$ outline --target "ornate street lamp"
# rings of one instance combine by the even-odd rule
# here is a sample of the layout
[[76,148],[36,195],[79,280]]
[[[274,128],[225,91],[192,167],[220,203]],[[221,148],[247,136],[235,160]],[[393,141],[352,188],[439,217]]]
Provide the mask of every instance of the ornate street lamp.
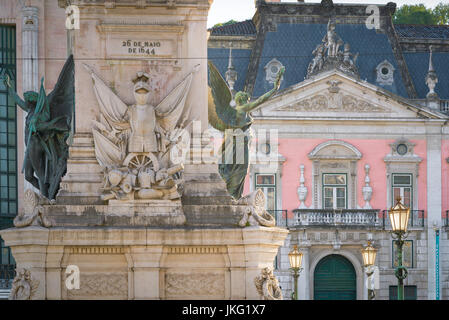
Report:
[[297,245],[295,245],[292,251],[288,254],[291,268],[292,272],[293,270],[294,286],[294,291],[292,295],[292,296],[294,300],[298,300],[298,280],[300,273],[303,269],[301,268],[302,264],[303,254],[298,249]]
[[401,202],[401,197],[396,198],[396,205],[389,210],[389,216],[392,228],[392,236],[396,243],[397,247],[397,256],[398,266],[395,271],[395,275],[398,280],[398,300],[404,300],[404,289],[403,280],[407,277],[408,271],[403,265],[403,251],[404,239],[408,236],[407,230],[408,222],[410,214],[410,208],[405,207]]
[[[361,251],[366,274],[368,278],[372,276],[374,272],[374,266],[377,253],[378,250],[373,247],[371,241],[368,241],[368,245],[363,249]],[[368,288],[368,299],[370,300],[374,299],[375,295],[374,289],[372,289]]]

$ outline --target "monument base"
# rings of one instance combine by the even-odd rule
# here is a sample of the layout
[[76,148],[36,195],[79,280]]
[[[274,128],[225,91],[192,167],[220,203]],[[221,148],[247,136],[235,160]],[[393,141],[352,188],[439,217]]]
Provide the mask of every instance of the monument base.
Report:
[[[24,281],[30,288],[28,297],[25,291],[20,291],[24,298],[35,299],[173,299],[262,299],[254,282],[265,267],[271,268],[278,249],[283,243],[288,233],[286,229],[261,227],[233,228],[173,228],[169,229],[131,228],[91,228],[87,227],[69,228],[47,228],[32,226],[27,228],[2,230],[0,234],[6,245],[10,247],[17,263],[17,272],[29,272]],[[79,289],[72,288],[76,283],[76,273],[70,273],[73,268],[79,269]]]

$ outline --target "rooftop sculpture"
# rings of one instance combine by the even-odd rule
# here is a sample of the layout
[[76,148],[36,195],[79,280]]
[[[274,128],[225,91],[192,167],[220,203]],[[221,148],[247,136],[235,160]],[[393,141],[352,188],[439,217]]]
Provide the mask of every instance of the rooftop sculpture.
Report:
[[[306,78],[307,79],[316,74],[334,69],[337,69],[354,77],[359,78],[359,74],[356,65],[358,54],[353,55],[350,51],[350,47],[349,43],[344,44],[343,40],[339,36],[335,30],[336,28],[336,24],[334,20],[330,19],[327,28],[327,32],[322,41],[312,53],[314,57],[308,67]],[[339,50],[343,45],[343,51]]]

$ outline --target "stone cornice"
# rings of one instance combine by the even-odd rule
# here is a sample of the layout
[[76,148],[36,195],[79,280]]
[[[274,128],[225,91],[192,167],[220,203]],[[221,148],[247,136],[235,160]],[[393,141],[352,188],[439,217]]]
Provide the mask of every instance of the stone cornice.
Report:
[[[71,0],[70,3],[72,5],[76,5],[80,7],[88,7],[97,6],[105,7],[108,9],[112,9],[120,7],[131,7],[140,9],[144,9],[150,7],[166,7],[170,9],[175,9],[179,7],[201,7],[207,9],[210,7],[212,0]],[[69,4],[67,0],[58,0],[58,6],[65,9]]]

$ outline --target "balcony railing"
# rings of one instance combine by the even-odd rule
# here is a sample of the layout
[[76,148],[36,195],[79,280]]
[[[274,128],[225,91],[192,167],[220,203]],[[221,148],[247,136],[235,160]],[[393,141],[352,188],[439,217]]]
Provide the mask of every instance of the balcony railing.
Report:
[[379,216],[379,210],[373,209],[343,209],[339,210],[327,209],[295,209],[292,223],[289,223],[290,226],[337,226],[360,227],[375,227],[380,225]]
[[12,264],[0,264],[0,290],[6,289],[10,289],[12,285],[12,282],[16,274],[15,270],[16,266]]
[[[425,211],[423,210],[411,210],[410,212],[410,216],[408,226],[408,228],[424,228],[425,224]],[[383,210],[382,213],[382,228],[387,230],[391,229],[391,225],[390,220],[388,216],[388,210]]]
[[[276,219],[276,225],[280,227],[302,227],[306,226],[313,227],[339,226],[357,228],[373,228],[385,230],[391,229],[391,227],[388,215],[388,210],[381,211],[377,209],[343,209],[339,210],[327,209],[296,209],[289,215],[287,210],[277,210],[269,211]],[[408,228],[423,228],[425,225],[425,214],[424,210],[411,210],[410,217]],[[446,213],[446,226],[449,226],[449,209]]]

